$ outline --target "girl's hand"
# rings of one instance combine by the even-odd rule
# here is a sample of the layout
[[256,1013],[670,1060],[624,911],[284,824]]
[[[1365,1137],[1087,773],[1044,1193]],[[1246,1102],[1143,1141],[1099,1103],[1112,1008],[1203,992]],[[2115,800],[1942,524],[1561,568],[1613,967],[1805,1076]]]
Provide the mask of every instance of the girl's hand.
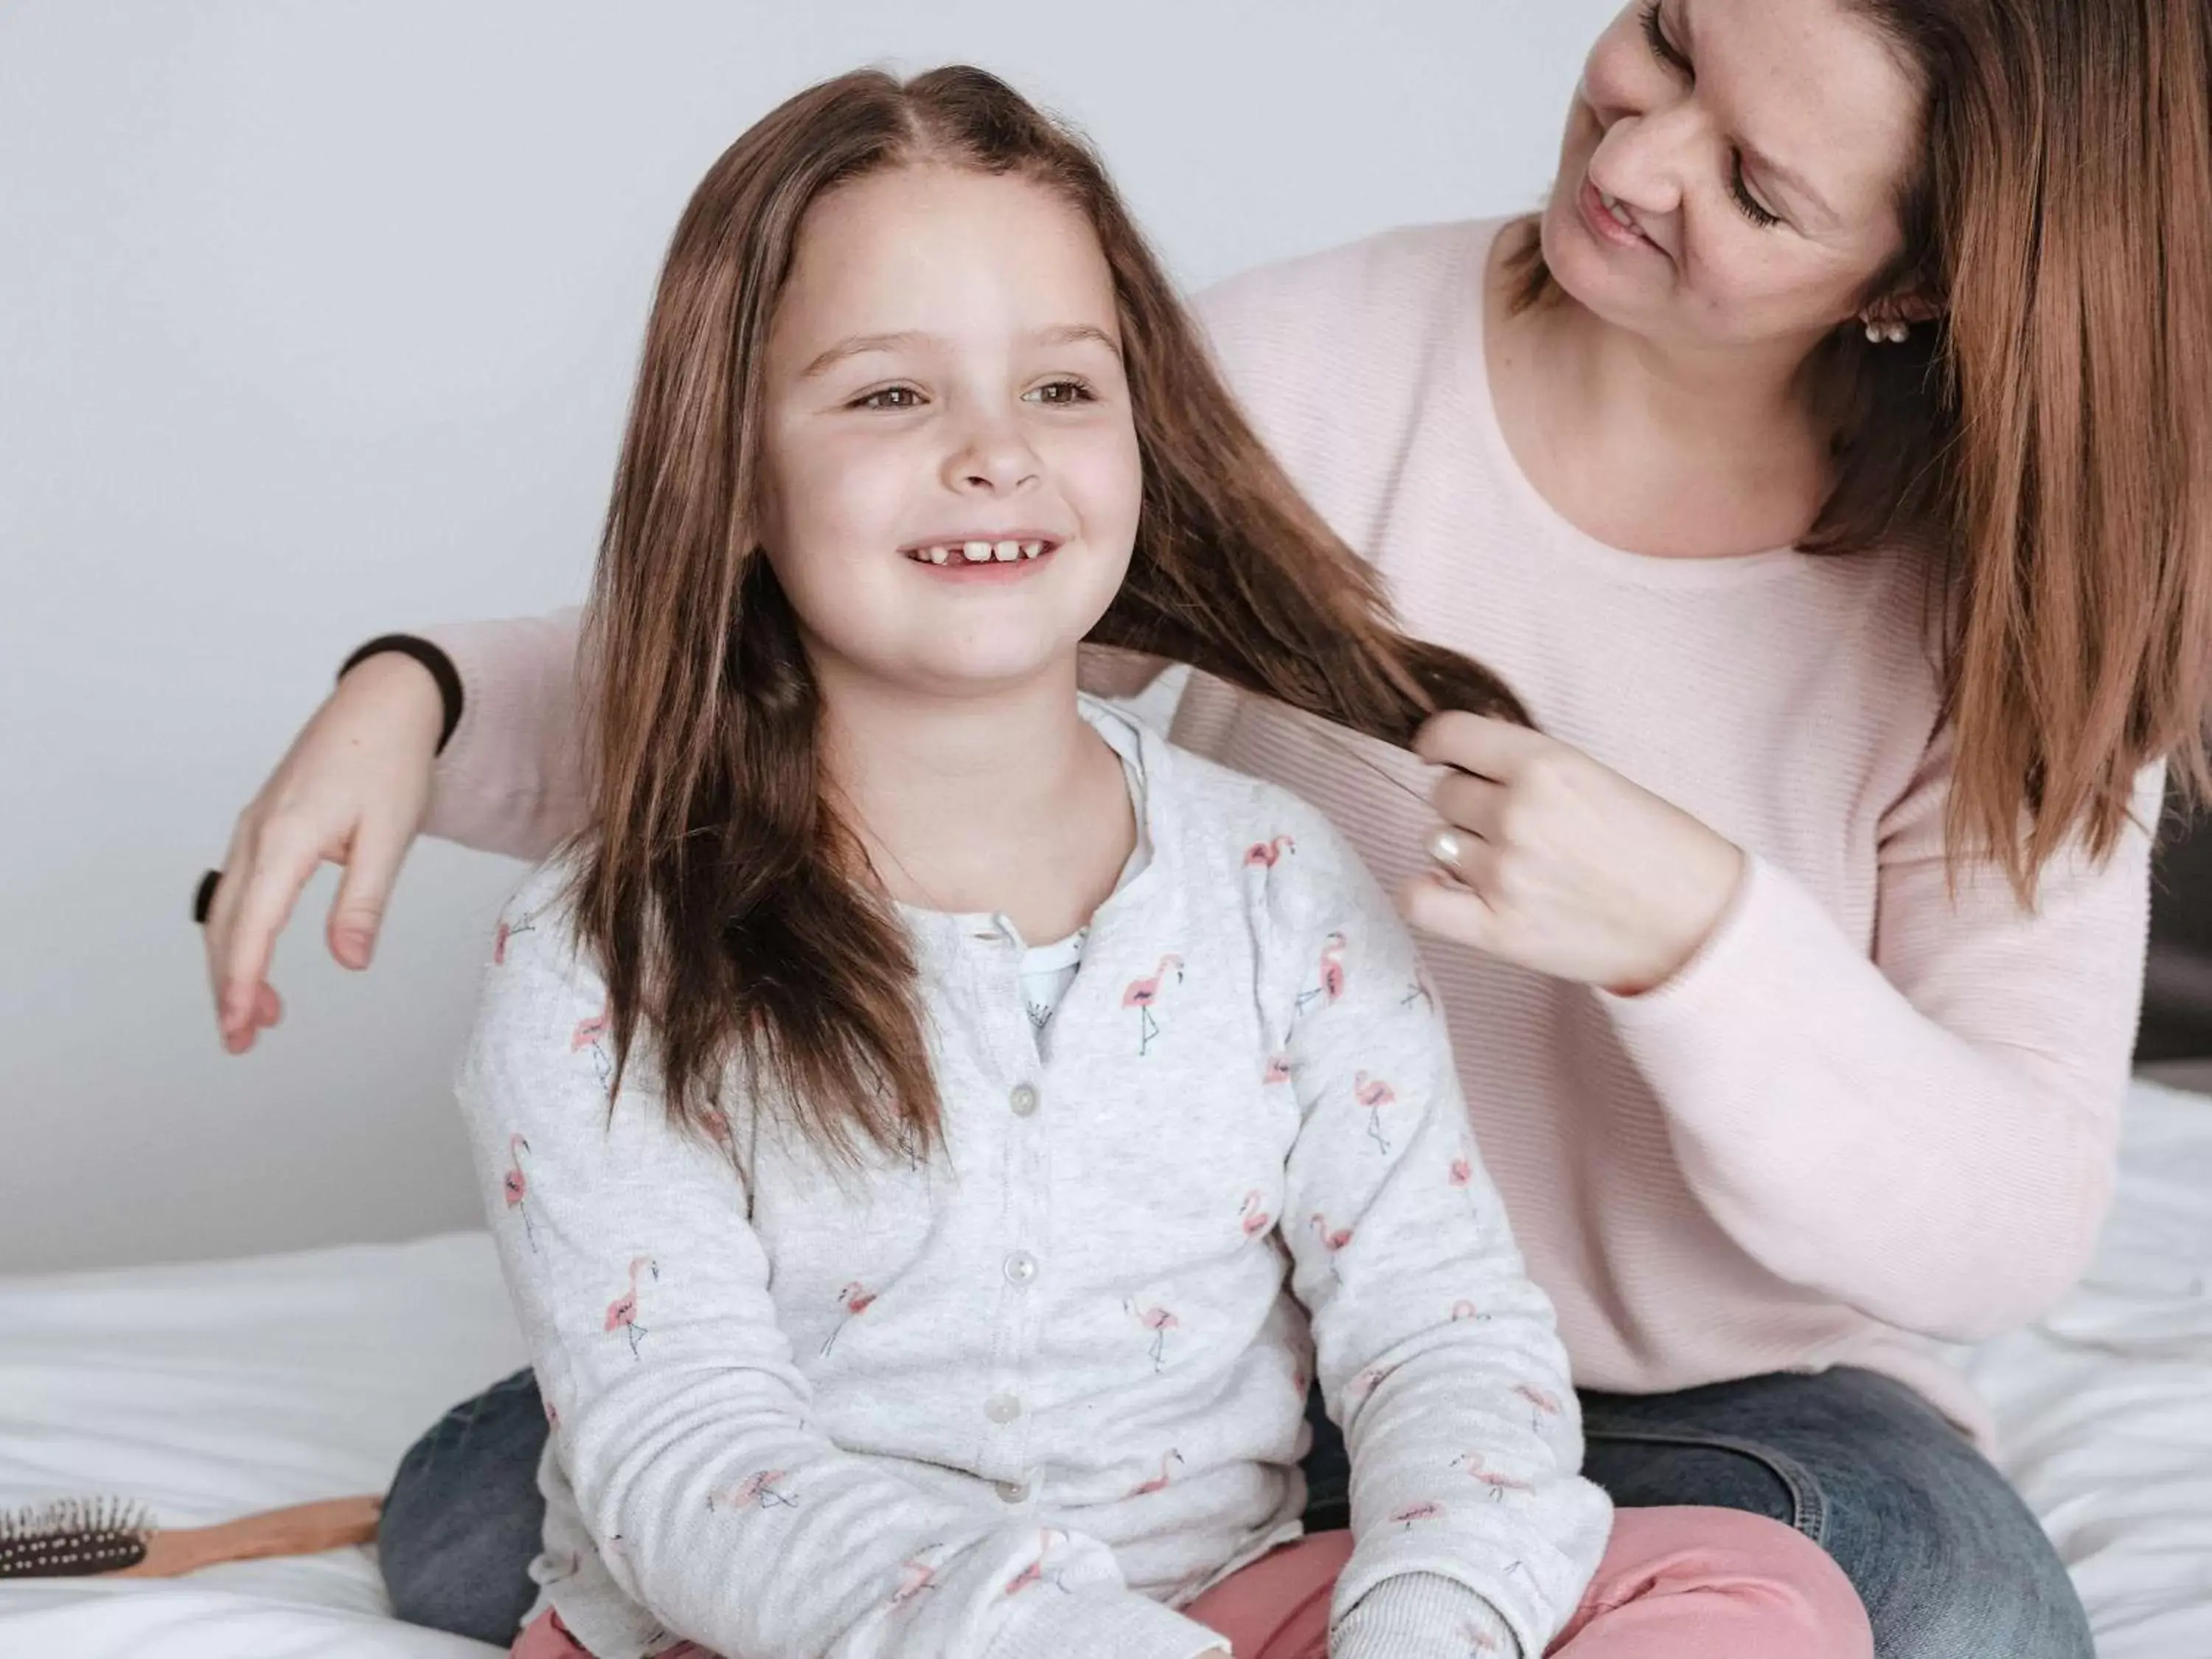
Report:
[[239,819],[205,923],[204,943],[223,1047],[235,1054],[250,1049],[259,1030],[281,1019],[282,1003],[266,979],[275,944],[308,878],[325,859],[346,866],[326,929],[330,950],[340,964],[357,969],[368,966],[389,892],[428,805],[444,708],[436,682],[424,667],[403,654],[387,653],[367,658],[345,674]]
[[1429,720],[1416,739],[1416,752],[1432,763],[1455,769],[1438,783],[1431,798],[1447,825],[1432,835],[1428,849],[1442,869],[1408,881],[1401,904],[1413,926],[1540,972],[1631,995],[1655,988],[1679,971],[1701,948],[1725,912],[1741,878],[1744,855],[1735,846],[1693,817],[1565,744],[1511,724],[1462,712]]

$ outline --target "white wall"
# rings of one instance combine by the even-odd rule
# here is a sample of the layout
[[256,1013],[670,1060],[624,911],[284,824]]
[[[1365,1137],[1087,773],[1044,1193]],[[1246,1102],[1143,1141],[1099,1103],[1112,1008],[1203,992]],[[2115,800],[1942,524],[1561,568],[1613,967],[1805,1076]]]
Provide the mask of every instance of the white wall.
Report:
[[193,881],[349,646],[374,631],[443,617],[526,612],[571,600],[584,583],[652,279],[679,205],[713,156],[781,95],[857,62],[982,62],[1086,126],[1185,283],[1401,223],[1526,207],[1540,197],[1580,55],[1613,0],[1122,0],[1085,6],[1029,0],[764,0],[279,5],[182,0],[9,0],[0,7],[0,1272],[56,1268],[402,1237],[478,1219],[447,1087],[488,925],[516,869],[438,845],[414,854],[375,969],[354,979],[321,952],[325,881],[283,943],[277,979],[290,1018],[248,1059],[219,1054],[187,905]]

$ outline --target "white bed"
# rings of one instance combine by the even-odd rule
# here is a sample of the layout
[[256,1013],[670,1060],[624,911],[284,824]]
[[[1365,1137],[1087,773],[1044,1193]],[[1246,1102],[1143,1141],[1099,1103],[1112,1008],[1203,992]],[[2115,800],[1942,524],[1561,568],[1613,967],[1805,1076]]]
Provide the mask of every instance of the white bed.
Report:
[[[521,1363],[488,1240],[473,1235],[232,1262],[0,1282],[0,1509],[58,1495],[115,1493],[142,1498],[170,1524],[192,1524],[307,1498],[380,1490],[408,1442],[446,1406]],[[1966,1362],[2001,1415],[2009,1468],[2071,1564],[2100,1633],[2101,1659],[2212,1659],[2212,1099],[2140,1083],[2131,1103],[2122,1198],[2091,1279],[2046,1322],[1977,1352]],[[0,1656],[7,1659],[482,1659],[497,1650],[392,1621],[366,1550],[240,1565],[178,1581],[54,1581],[0,1585]]]

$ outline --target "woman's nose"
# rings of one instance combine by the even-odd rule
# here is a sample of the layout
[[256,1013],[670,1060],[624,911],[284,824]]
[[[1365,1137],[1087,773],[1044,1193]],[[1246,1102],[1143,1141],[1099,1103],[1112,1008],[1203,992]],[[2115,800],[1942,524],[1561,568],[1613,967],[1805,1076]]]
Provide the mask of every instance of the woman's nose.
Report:
[[1589,179],[1601,191],[1626,204],[1633,210],[1656,216],[1674,212],[1681,204],[1685,173],[1702,144],[1702,119],[1691,101],[1686,99],[1633,113],[1617,114],[1606,122],[1589,167]]

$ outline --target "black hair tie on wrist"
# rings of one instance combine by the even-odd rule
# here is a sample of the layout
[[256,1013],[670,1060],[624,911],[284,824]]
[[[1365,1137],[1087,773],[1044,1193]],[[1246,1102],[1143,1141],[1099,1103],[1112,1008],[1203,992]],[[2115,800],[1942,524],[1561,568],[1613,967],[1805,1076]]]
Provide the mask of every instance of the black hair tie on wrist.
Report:
[[197,885],[192,902],[192,920],[196,925],[205,926],[213,900],[222,873],[220,870],[210,869],[204,873]]
[[337,675],[340,678],[369,657],[392,652],[415,659],[430,673],[438,686],[442,707],[441,728],[434,752],[441,754],[459,723],[465,704],[462,681],[448,653],[431,641],[412,635],[393,634],[371,639],[351,653],[343,663]]

